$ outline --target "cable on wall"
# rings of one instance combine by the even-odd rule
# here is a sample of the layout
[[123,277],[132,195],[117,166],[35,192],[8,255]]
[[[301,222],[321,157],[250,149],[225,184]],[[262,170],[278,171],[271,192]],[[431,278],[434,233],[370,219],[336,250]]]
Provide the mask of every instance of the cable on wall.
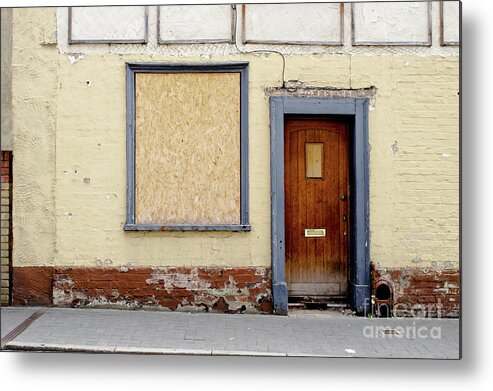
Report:
[[[240,49],[237,43],[236,34],[235,35],[234,44],[238,52],[243,53],[241,54],[260,53],[272,53],[280,55],[282,59],[283,64],[282,67],[282,83],[281,87],[285,89],[285,71],[286,65],[285,56],[279,51],[268,49],[248,50],[248,51]],[[231,5],[236,12],[234,12],[234,26],[236,32],[238,28],[238,21],[236,4]]]

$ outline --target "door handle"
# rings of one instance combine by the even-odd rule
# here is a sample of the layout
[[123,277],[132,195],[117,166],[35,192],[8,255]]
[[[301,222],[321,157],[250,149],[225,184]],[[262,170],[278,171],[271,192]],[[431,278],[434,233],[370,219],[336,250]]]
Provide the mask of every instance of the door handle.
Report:
[[340,196],[339,194],[339,199],[343,201],[347,199],[347,196],[342,194]]

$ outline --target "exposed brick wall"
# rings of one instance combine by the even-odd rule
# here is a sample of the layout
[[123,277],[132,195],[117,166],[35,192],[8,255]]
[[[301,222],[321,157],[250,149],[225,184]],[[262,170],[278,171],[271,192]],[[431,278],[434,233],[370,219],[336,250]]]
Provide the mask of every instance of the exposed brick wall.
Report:
[[11,152],[5,151],[1,151],[1,183],[0,196],[1,202],[0,227],[0,241],[1,285],[1,301],[2,305],[6,305],[10,303],[10,279],[11,257],[11,222],[12,186],[11,163]]
[[12,267],[12,301],[13,305],[52,305],[52,298],[53,276],[54,268],[50,266],[28,266],[24,267]]
[[[272,313],[271,273],[269,268],[259,267],[239,267],[235,268],[203,267],[62,267],[35,266],[33,267],[13,267],[13,305],[55,305],[61,307],[93,307],[144,308],[196,311],[229,312],[237,313],[246,312]],[[392,297],[394,316],[459,317],[459,269],[393,268],[376,268],[372,265],[372,282],[374,288],[380,280],[388,282],[393,292]]]
[[443,269],[421,268],[412,267],[408,268],[378,268],[372,267],[372,272],[373,288],[379,281],[384,280],[388,282],[392,288],[393,292],[393,313],[397,316],[451,317],[459,317],[459,311],[460,274],[458,269]]
[[296,97],[328,98],[369,98],[370,100],[374,98],[376,93],[376,88],[374,87],[349,89],[329,87],[318,87],[307,85],[300,81],[294,80],[286,81],[284,87],[269,87],[265,89],[266,96],[279,96]]
[[271,280],[270,269],[262,267],[245,267],[231,268],[209,267],[153,267],[133,268],[55,267],[53,278],[53,304],[62,307],[112,307],[135,308],[147,307],[154,308],[165,308],[173,310],[192,310],[222,312],[255,312],[272,313],[271,294]]

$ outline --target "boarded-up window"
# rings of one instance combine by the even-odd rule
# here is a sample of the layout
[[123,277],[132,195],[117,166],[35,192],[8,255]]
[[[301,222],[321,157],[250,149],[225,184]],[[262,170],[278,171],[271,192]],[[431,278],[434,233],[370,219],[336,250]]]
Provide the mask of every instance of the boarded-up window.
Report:
[[247,195],[246,76],[246,63],[223,65],[187,66],[130,64],[128,70],[128,96],[129,144],[128,152],[129,208],[127,212],[127,229],[194,230],[210,229],[219,230],[248,230]]
[[342,3],[325,3],[317,4],[243,4],[243,43],[281,43],[307,45],[341,45],[343,36],[343,8]]
[[442,1],[440,4],[441,12],[441,41],[442,45],[459,45],[460,35],[460,7],[461,5],[459,1]]
[[212,43],[229,42],[234,42],[234,19],[235,11],[231,5],[227,4],[220,5],[174,5],[160,6],[158,9],[158,39],[159,43],[203,43],[208,42]]
[[144,6],[111,6],[107,7],[69,7],[69,43],[143,43],[147,42],[147,8]]
[[413,2],[370,2],[352,3],[353,45],[420,45],[424,46],[431,45],[431,2],[421,1]]

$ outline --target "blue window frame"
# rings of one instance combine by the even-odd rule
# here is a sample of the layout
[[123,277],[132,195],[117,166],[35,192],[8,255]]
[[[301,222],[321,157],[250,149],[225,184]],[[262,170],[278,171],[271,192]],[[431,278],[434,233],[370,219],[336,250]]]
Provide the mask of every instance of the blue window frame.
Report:
[[[126,221],[123,230],[130,231],[250,231],[251,227],[249,223],[248,156],[248,62],[234,62],[229,63],[185,64],[153,63],[126,63],[126,69],[127,149],[126,153],[127,161],[127,188]],[[135,219],[135,146],[136,138],[135,109],[136,105],[135,98],[135,73],[227,73],[229,72],[240,73],[240,209],[240,224],[208,225],[201,225],[179,224],[175,225],[163,224],[136,224]]]

